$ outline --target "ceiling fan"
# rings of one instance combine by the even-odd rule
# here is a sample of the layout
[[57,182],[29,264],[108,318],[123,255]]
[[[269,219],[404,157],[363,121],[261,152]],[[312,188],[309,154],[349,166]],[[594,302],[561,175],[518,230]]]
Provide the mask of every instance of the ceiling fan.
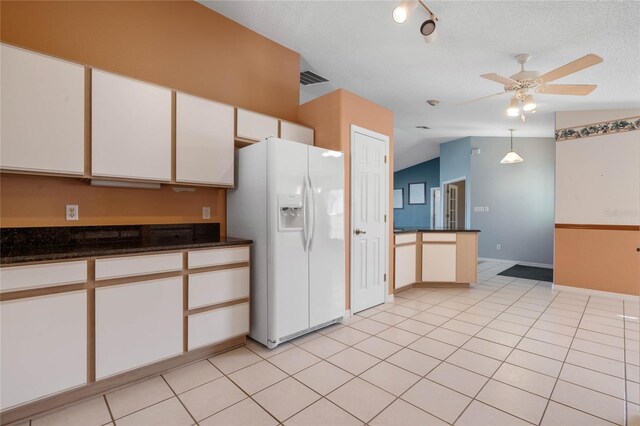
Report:
[[489,73],[481,75],[481,77],[504,85],[504,91],[462,103],[467,104],[504,94],[513,94],[507,109],[507,115],[515,117],[519,116],[525,122],[525,112],[535,112],[536,103],[530,91],[534,91],[539,94],[550,94],[584,96],[589,94],[598,86],[593,84],[549,84],[554,81],[597,64],[604,60],[599,56],[594,54],[589,54],[544,74],[537,71],[524,70],[525,63],[531,58],[529,54],[519,54],[515,58],[521,67],[521,71],[509,77],[505,77],[496,73]]

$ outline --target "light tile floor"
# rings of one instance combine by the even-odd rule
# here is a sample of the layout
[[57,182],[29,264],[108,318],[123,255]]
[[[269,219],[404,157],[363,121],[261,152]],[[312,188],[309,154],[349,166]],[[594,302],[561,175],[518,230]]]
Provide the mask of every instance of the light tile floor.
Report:
[[413,289],[396,295],[395,301],[364,311],[340,323],[284,344],[271,351],[249,340],[247,346],[178,369],[123,389],[32,419],[30,425],[277,425],[348,425],[355,424],[388,425],[511,425],[530,424],[553,425],[640,425],[640,344],[639,307],[638,300],[585,295],[581,293],[553,290],[548,283],[495,275],[512,264],[482,261],[479,265],[479,283],[470,289]]

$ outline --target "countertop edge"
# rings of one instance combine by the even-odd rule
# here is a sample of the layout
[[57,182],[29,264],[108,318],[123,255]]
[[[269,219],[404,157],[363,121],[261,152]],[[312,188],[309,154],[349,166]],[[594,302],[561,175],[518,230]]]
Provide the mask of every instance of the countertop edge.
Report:
[[167,246],[146,247],[100,249],[72,252],[32,255],[10,256],[0,258],[0,266],[18,265],[20,264],[67,260],[78,259],[78,260],[91,258],[117,256],[131,254],[135,254],[146,253],[150,254],[171,251],[179,251],[222,247],[252,245],[254,241],[247,239],[237,239],[233,241],[179,244]]
[[479,233],[482,231],[474,229],[454,230],[448,230],[444,229],[440,230],[436,229],[435,230],[427,229],[418,229],[414,230],[402,230],[394,231],[394,235],[400,234],[417,233]]

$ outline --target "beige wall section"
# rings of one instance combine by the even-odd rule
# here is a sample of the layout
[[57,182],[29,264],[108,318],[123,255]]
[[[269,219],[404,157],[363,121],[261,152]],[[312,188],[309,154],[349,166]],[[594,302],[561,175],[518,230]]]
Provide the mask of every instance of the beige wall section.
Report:
[[[180,91],[296,122],[299,99],[299,55],[195,2],[187,1],[144,2],[140,1],[107,2],[57,1],[43,2],[1,1],[0,6],[0,37],[3,42],[174,89]],[[195,193],[176,194],[169,187],[158,190],[142,190],[89,187],[88,183],[72,179],[14,176],[2,174],[0,226],[43,226],[201,222],[201,206],[211,206],[212,221],[220,221],[224,233],[226,220],[225,190],[197,188]],[[65,203],[80,204],[80,222],[64,222]]]
[[124,75],[191,94],[296,122],[299,100],[299,54],[272,41],[193,1],[50,1],[44,2],[2,1],[0,38],[5,42],[100,69]]
[[[0,226],[5,227],[76,226],[101,225],[220,222],[222,235],[226,234],[226,191],[222,189],[199,187],[193,192],[176,193],[169,187],[163,187],[159,190],[149,189],[129,189],[98,187],[91,187],[88,182],[77,179],[3,174],[0,180]],[[79,204],[79,221],[65,221],[65,204]],[[211,220],[201,219],[203,205],[211,207]]]
[[[556,141],[555,266],[554,283],[603,291],[640,295],[640,240],[640,194],[637,189],[640,178],[640,130]],[[593,124],[639,116],[640,110],[601,110],[556,112],[556,129],[587,126]]]
[[389,268],[387,276],[389,285],[389,293],[393,295],[394,287],[394,249],[392,194],[393,182],[393,112],[345,90],[339,89],[300,106],[298,114],[298,122],[313,128],[315,132],[315,146],[342,151],[345,155],[345,240],[347,254],[345,262],[346,284],[346,308],[350,308],[350,234],[351,230],[350,217],[350,133],[352,124],[385,135],[389,136],[389,214],[388,219],[389,227],[388,244]]
[[640,244],[640,231],[584,229],[561,229],[555,228],[555,258],[554,283],[564,285],[596,290],[635,295],[640,295],[640,253],[636,251]]

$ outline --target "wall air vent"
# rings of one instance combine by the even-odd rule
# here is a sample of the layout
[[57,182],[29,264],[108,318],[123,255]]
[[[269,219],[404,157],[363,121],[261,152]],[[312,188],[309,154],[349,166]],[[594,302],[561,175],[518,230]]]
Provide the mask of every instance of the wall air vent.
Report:
[[300,84],[307,86],[308,85],[312,85],[322,83],[330,81],[310,71],[304,71],[300,73]]

